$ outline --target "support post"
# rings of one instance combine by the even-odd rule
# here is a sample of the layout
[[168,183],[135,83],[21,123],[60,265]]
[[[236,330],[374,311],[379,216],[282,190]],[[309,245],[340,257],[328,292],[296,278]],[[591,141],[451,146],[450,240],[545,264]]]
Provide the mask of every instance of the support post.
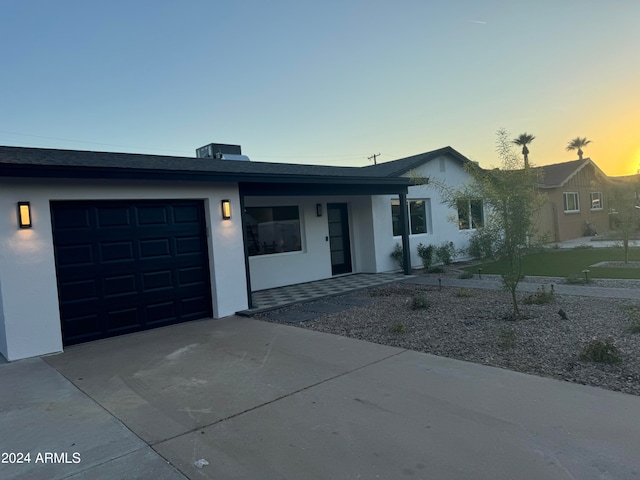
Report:
[[245,220],[245,195],[242,186],[239,185],[240,213],[240,218],[242,229],[242,234],[244,250],[244,254],[246,278],[247,301],[249,309],[253,308],[252,293],[250,273],[248,244]]
[[399,194],[400,212],[400,219],[402,231],[403,262],[404,264],[404,275],[411,275],[411,256],[409,240],[409,221],[407,209],[407,198],[406,194]]

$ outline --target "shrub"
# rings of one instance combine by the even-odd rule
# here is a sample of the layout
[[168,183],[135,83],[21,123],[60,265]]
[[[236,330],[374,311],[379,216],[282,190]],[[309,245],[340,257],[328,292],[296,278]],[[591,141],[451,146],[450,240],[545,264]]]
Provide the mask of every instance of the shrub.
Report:
[[417,249],[418,254],[421,259],[425,271],[431,267],[433,257],[434,247],[435,246],[429,245],[426,246],[419,242]]
[[492,259],[497,255],[499,248],[499,239],[495,238],[495,234],[482,228],[478,228],[469,238],[469,245],[466,251],[469,256],[478,259]]
[[473,295],[470,289],[463,288],[459,288],[456,293],[456,296],[460,298],[468,298],[473,296]]
[[473,278],[473,274],[471,271],[465,270],[458,275],[458,279],[471,279]]
[[403,334],[406,333],[406,329],[402,323],[403,322],[397,321],[391,326],[390,331],[393,333]]
[[614,344],[612,338],[602,339],[594,338],[589,343],[584,346],[581,354],[580,355],[580,360],[584,361],[604,363],[617,363],[621,362],[620,352]]
[[402,270],[404,270],[404,260],[403,249],[401,245],[400,244],[396,244],[393,251],[390,255],[391,257]]
[[628,312],[629,316],[630,324],[626,331],[633,334],[640,333],[640,307],[634,305],[623,308]]
[[500,348],[505,349],[510,349],[515,347],[516,341],[517,336],[515,330],[508,328],[504,327],[506,328],[501,328],[498,332],[498,339],[497,343]]
[[529,305],[535,304],[538,305],[547,304],[552,302],[554,298],[554,290],[546,291],[545,285],[541,285],[541,287],[533,294],[527,297],[523,301],[523,303]]
[[419,293],[420,294],[415,294],[412,298],[411,308],[415,310],[420,309],[425,309],[429,307],[430,303],[425,294]]
[[435,256],[438,261],[445,265],[450,265],[456,256],[456,250],[453,242],[445,242],[435,249]]

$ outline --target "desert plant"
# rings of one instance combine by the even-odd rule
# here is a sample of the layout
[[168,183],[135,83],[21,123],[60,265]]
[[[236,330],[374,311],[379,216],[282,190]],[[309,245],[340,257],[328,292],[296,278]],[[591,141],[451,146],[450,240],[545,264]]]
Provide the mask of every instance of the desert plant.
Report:
[[468,298],[473,296],[473,295],[470,289],[464,288],[459,288],[456,293],[456,296],[460,298]]
[[473,273],[470,271],[465,270],[458,275],[458,279],[472,279],[473,277]]
[[541,287],[537,289],[536,293],[533,294],[525,298],[523,301],[524,304],[531,305],[533,304],[538,305],[547,304],[552,302],[554,298],[554,290],[552,289],[548,291],[546,290],[545,285],[541,285]]
[[510,349],[515,347],[517,337],[516,333],[514,329],[504,327],[506,328],[501,328],[498,332],[498,338],[497,342],[498,346],[502,349]]
[[401,321],[397,321],[391,326],[390,331],[393,333],[402,334],[406,333],[406,329],[402,322]]
[[612,339],[608,338],[604,339],[594,338],[584,346],[579,358],[583,361],[603,363],[617,363],[621,362],[620,352],[614,344]]
[[450,241],[451,242],[444,242],[439,246],[435,248],[435,256],[437,261],[445,265],[450,265],[456,256],[456,251],[454,243]]
[[411,308],[415,310],[420,309],[425,309],[429,307],[430,303],[425,294],[421,293],[417,293],[419,294],[416,294],[412,297]]
[[402,270],[404,270],[404,258],[403,249],[401,245],[397,243],[396,244],[394,248],[394,249],[390,255],[391,257]]
[[417,247],[418,256],[420,257],[425,271],[431,267],[433,258],[434,248],[436,248],[432,245],[424,245],[420,242]]
[[633,305],[623,308],[628,312],[630,324],[626,331],[633,334],[640,333],[640,306]]

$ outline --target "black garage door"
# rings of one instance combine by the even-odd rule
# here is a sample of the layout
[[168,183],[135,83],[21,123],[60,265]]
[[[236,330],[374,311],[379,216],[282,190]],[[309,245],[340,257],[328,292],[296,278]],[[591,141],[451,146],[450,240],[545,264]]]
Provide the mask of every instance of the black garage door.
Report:
[[51,208],[59,299],[64,344],[68,345],[212,316],[206,233],[203,203],[198,201],[97,201],[93,202],[51,202]]

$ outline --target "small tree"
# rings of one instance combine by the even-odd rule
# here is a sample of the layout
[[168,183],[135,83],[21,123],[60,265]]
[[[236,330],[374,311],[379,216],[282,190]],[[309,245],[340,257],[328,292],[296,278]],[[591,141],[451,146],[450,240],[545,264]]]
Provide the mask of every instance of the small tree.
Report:
[[513,307],[513,315],[516,319],[520,314],[516,293],[517,287],[522,277],[522,259],[531,246],[537,214],[542,206],[545,197],[538,191],[539,177],[539,170],[532,168],[527,164],[523,167],[518,155],[512,149],[513,144],[507,131],[502,129],[497,132],[496,151],[502,163],[502,169],[484,170],[472,161],[465,166],[472,178],[471,183],[447,197],[447,203],[454,209],[460,200],[482,198],[486,210],[485,221],[483,228],[487,235],[500,239],[497,255],[506,262],[506,271],[502,275],[503,286],[511,295]]
[[634,233],[638,230],[640,215],[640,205],[639,201],[640,183],[637,178],[634,180],[624,180],[612,181],[609,185],[607,192],[609,207],[609,214],[611,218],[612,226],[616,229],[622,240],[624,251],[624,262],[628,264],[629,252],[629,242]]

